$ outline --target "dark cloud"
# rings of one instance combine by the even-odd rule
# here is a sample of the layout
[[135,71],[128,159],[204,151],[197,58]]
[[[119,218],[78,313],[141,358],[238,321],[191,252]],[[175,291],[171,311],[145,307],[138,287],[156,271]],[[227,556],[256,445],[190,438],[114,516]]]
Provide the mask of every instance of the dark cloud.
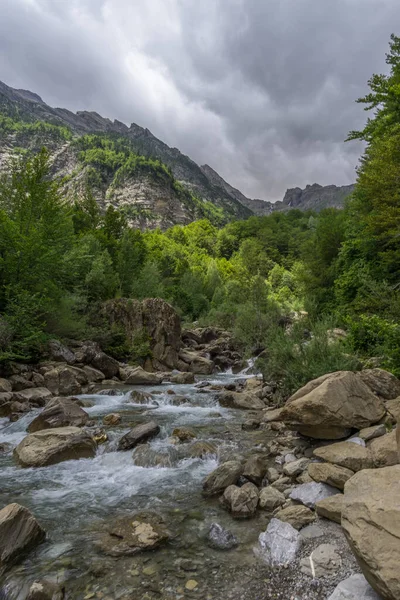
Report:
[[349,130],[362,126],[366,116],[354,100],[365,93],[367,80],[373,72],[382,72],[386,67],[384,59],[390,35],[400,17],[399,0],[186,0],[1,0],[0,5],[0,79],[15,87],[23,87],[39,93],[48,103],[76,110],[94,110],[108,117],[145,126],[171,146],[175,146],[201,164],[206,162],[249,196],[275,200],[281,198],[286,188],[315,182],[345,184],[355,180],[354,171],[361,149],[359,144],[343,142]]

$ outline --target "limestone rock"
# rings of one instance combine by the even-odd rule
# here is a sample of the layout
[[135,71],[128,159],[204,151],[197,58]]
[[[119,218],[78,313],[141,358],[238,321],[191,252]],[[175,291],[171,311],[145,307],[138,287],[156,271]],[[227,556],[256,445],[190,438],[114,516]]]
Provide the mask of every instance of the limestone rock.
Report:
[[208,545],[214,549],[223,550],[228,550],[238,546],[239,543],[237,538],[230,531],[225,529],[217,523],[212,523],[208,535]]
[[354,475],[354,471],[343,467],[328,463],[323,463],[311,462],[308,467],[308,473],[313,480],[317,482],[325,483],[342,491],[346,482],[349,479]]
[[379,469],[365,470],[358,473],[346,483],[345,490],[341,523],[349,543],[357,559],[365,577],[377,593],[381,595],[385,600],[398,600],[400,596],[400,573],[399,569],[400,553],[400,465],[396,465]]
[[144,512],[135,514],[130,517],[123,517],[116,520],[108,529],[108,533],[99,541],[99,547],[105,554],[116,557],[123,556],[131,556],[139,552],[152,550],[164,543],[169,539],[170,535],[163,520],[157,513]]
[[81,427],[85,425],[89,419],[89,415],[72,400],[67,398],[55,398],[49,401],[46,406],[40,414],[32,421],[28,427],[28,432],[31,433],[52,428],[72,426],[77,427]]
[[301,547],[301,538],[298,532],[288,523],[283,522],[273,517],[270,522],[266,531],[260,534],[258,546],[255,550],[256,554],[269,566],[284,566],[292,563],[295,559]]
[[387,433],[386,426],[383,424],[378,424],[361,430],[358,434],[360,438],[366,442],[384,435]]
[[343,494],[337,494],[337,495],[326,498],[317,502],[316,507],[316,511],[318,515],[332,521],[334,521],[340,524],[343,504]]
[[310,382],[293,395],[287,402],[282,411],[281,418],[289,428],[294,429],[307,436],[319,439],[338,439],[347,437],[353,428],[361,429],[369,426],[379,421],[385,414],[384,404],[356,374],[348,371],[340,371],[319,378]]
[[372,468],[374,466],[372,454],[369,449],[350,442],[339,442],[330,445],[315,449],[314,452],[314,456],[326,461],[351,470],[355,472],[364,469]]
[[127,375],[125,382],[126,384],[137,385],[158,385],[162,383],[162,378],[154,373],[150,373],[146,371],[141,367],[136,367],[136,368],[128,370]]
[[257,485],[260,485],[266,473],[267,469],[267,457],[262,455],[254,455],[249,457],[244,466],[243,476],[251,482]]
[[337,489],[323,483],[312,482],[299,485],[291,492],[290,497],[293,500],[301,503],[309,508],[314,508],[317,502],[328,497],[340,493]]
[[396,430],[394,430],[381,437],[372,440],[369,445],[375,467],[386,467],[395,465],[399,463],[399,454],[396,439]]
[[337,552],[335,546],[328,544],[321,544],[312,552],[310,556],[301,560],[300,568],[303,573],[312,577],[313,578],[327,577],[331,576],[337,572],[341,565],[341,558]]
[[283,410],[283,408],[278,408],[276,409],[264,409],[263,412],[263,421],[266,423],[281,421],[281,417]]
[[311,461],[307,458],[304,457],[290,462],[283,467],[283,472],[286,476],[291,477],[295,477],[299,475],[306,470],[310,462]]
[[265,403],[252,393],[248,393],[233,392],[227,391],[219,395],[218,400],[221,406],[229,408],[236,408],[250,410],[257,410],[265,408]]
[[400,395],[400,380],[398,379],[392,374],[385,370],[378,368],[374,368],[372,369],[365,369],[358,374],[359,378],[378,396],[386,400],[396,399]]
[[241,487],[237,487],[236,485],[231,485],[226,488],[222,500],[223,504],[228,508],[234,518],[249,518],[255,515],[259,498],[259,493],[257,487],[252,483],[247,483]]
[[83,370],[86,376],[89,383],[92,383],[101,381],[105,379],[105,377],[104,373],[95,368],[88,365],[83,366]]
[[359,574],[355,574],[340,583],[335,589],[333,593],[329,596],[328,600],[383,600],[373,589],[363,575]]
[[209,375],[213,373],[215,367],[215,363],[211,360],[197,353],[186,350],[181,350],[179,354],[179,358],[187,364],[189,369],[192,373],[197,374]]
[[0,567],[18,562],[22,558],[45,539],[45,532],[28,509],[18,504],[13,503],[0,510]]
[[286,522],[296,529],[299,530],[315,521],[315,513],[310,509],[305,506],[301,505],[293,505],[282,509],[274,515],[276,518],[284,522]]
[[149,422],[138,425],[132,429],[126,434],[121,438],[118,444],[118,450],[127,450],[135,448],[138,445],[148,441],[158,435],[160,431],[160,427],[153,421]]
[[50,429],[36,432],[30,434],[23,439],[14,450],[14,455],[16,459],[22,467],[42,467],[58,463],[67,460],[73,460],[83,458],[91,458],[95,456],[96,450],[96,444],[88,433],[76,427],[62,427],[64,428]]
[[261,489],[259,497],[259,504],[260,508],[269,512],[273,511],[284,504],[286,500],[285,496],[281,492],[270,486]]
[[203,494],[206,496],[210,496],[217,495],[223,492],[228,486],[236,484],[243,471],[243,468],[241,463],[237,461],[227,461],[218,467],[207,476],[203,483]]

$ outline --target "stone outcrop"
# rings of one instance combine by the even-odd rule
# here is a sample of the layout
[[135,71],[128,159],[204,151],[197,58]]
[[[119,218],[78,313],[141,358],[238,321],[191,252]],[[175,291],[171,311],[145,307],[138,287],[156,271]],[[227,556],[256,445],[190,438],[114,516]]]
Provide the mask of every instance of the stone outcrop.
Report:
[[384,405],[357,374],[347,371],[340,371],[335,373],[325,375],[308,383],[291,397],[287,402],[281,414],[281,419],[289,428],[294,429],[307,436],[319,439],[339,439],[348,436],[353,428],[361,429],[369,426],[379,421],[386,414]]
[[346,483],[344,497],[341,523],[351,547],[367,580],[377,593],[381,595],[385,600],[398,600],[400,596],[400,573],[399,569],[400,553],[400,465],[371,470],[367,469],[358,473]]
[[132,449],[136,447],[137,445],[142,444],[157,436],[160,431],[160,427],[153,421],[149,422],[138,425],[132,429],[126,434],[121,438],[118,444],[118,450],[122,451]]
[[23,467],[42,467],[68,460],[74,460],[82,458],[94,458],[96,451],[96,445],[91,436],[87,433],[76,427],[63,427],[63,428],[43,430],[30,434],[23,439],[14,450],[14,455],[19,464]]
[[0,510],[0,567],[18,562],[21,559],[45,539],[45,532],[28,509],[18,504],[13,503]]
[[83,427],[87,422],[89,418],[88,414],[75,402],[73,400],[66,398],[54,398],[48,402],[46,406],[40,414],[32,421],[28,427],[28,432],[31,433],[46,429],[71,426],[76,427]]
[[371,389],[371,391],[384,400],[389,400],[394,399],[400,396],[400,380],[395,377],[394,375],[385,370],[378,368],[372,369],[365,369],[358,374],[359,378]]

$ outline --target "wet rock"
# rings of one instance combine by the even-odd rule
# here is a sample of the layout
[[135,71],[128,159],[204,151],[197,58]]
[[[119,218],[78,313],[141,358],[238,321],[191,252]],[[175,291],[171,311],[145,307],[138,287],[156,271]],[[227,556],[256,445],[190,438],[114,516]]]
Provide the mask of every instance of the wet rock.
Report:
[[217,523],[212,523],[207,537],[208,545],[213,548],[219,550],[229,550],[233,548],[238,546],[239,543],[237,538],[230,531],[225,529]]
[[101,381],[105,379],[105,376],[103,372],[95,368],[88,365],[83,366],[83,370],[86,376],[89,383],[93,383]]
[[213,361],[200,355],[195,352],[185,350],[181,350],[179,354],[179,358],[187,364],[190,371],[195,374],[209,375],[213,373],[215,366]]
[[262,455],[252,455],[246,462],[244,466],[243,476],[251,482],[257,485],[260,485],[266,473],[268,465],[267,461],[267,457]]
[[337,573],[341,566],[341,558],[337,552],[335,546],[328,544],[321,544],[315,549],[313,551],[310,556],[301,560],[300,567],[301,572],[313,578],[313,579],[323,577],[329,577]]
[[145,442],[157,436],[160,431],[160,427],[153,421],[149,422],[138,425],[132,429],[126,434],[121,438],[118,444],[118,451],[127,450],[135,448],[136,446]]
[[366,384],[373,393],[386,400],[394,399],[400,396],[400,380],[390,373],[389,372],[379,368],[375,368],[373,369],[365,369],[358,374],[359,378]]
[[335,589],[333,593],[329,596],[328,600],[382,600],[380,596],[375,592],[363,575],[359,574],[355,574],[340,583]]
[[213,444],[209,442],[203,441],[198,441],[190,445],[187,451],[187,456],[193,458],[200,458],[202,459],[208,456],[217,454],[217,447]]
[[301,458],[290,462],[283,467],[283,472],[286,476],[291,477],[295,477],[299,475],[306,470],[310,462],[309,458]]
[[296,558],[301,546],[301,539],[299,533],[288,523],[283,522],[273,517],[270,522],[266,531],[260,534],[259,539],[258,546],[255,550],[256,555],[264,561],[268,566],[284,566],[293,562]]
[[109,439],[107,434],[105,430],[101,428],[96,428],[95,430],[91,432],[92,439],[94,440],[97,445],[100,445],[106,443]]
[[11,382],[3,378],[0,378],[0,393],[8,393],[12,391],[12,387]]
[[289,523],[293,527],[297,530],[299,530],[308,525],[314,522],[316,518],[314,512],[305,506],[301,505],[292,505],[282,509],[274,515],[275,517],[281,521]]
[[263,401],[258,398],[255,394],[247,392],[243,393],[237,392],[230,392],[226,391],[219,395],[218,400],[220,405],[224,407],[231,408],[236,408],[248,410],[257,410],[265,408]]
[[123,396],[124,392],[116,387],[111,387],[113,388],[96,388],[95,393],[104,396]]
[[241,463],[237,461],[227,461],[218,467],[207,476],[203,483],[203,495],[208,496],[218,495],[223,492],[228,486],[236,484],[243,471],[243,467]]
[[178,438],[180,442],[186,442],[196,438],[196,433],[193,429],[186,427],[178,427],[173,430],[172,435],[177,438]]
[[257,508],[259,497],[259,493],[257,487],[251,483],[247,483],[241,487],[237,487],[236,485],[231,485],[226,488],[222,498],[222,502],[228,509],[234,518],[249,518],[255,515]]
[[20,391],[16,394],[14,394],[14,399],[23,402],[28,402],[36,406],[44,406],[49,399],[52,398],[52,393],[46,388],[38,387],[40,388],[35,388],[23,390]]
[[109,413],[109,414],[103,417],[103,424],[107,426],[114,426],[118,425],[121,421],[121,415],[118,413]]
[[26,600],[63,600],[65,596],[64,595],[64,591],[57,584],[47,581],[35,581],[30,587],[28,596]]
[[146,371],[141,367],[135,367],[137,368],[127,370],[127,377],[125,381],[126,384],[135,385],[158,385],[162,383],[162,378],[158,375],[154,373],[150,373]]
[[181,458],[176,448],[167,447],[161,451],[158,451],[152,448],[147,444],[142,444],[137,446],[133,453],[132,457],[135,465],[147,468],[151,467],[168,468],[174,467]]
[[317,502],[340,492],[336,489],[323,483],[317,483],[313,482],[299,485],[291,492],[290,497],[293,500],[301,503],[309,508],[314,508]]
[[36,432],[30,434],[23,439],[14,450],[14,455],[19,464],[23,467],[42,467],[58,463],[63,461],[84,458],[94,458],[96,451],[96,445],[91,436],[87,433],[76,427],[63,427],[65,428],[50,429]]
[[195,382],[194,374],[191,372],[183,372],[172,376],[170,379],[171,383],[178,384],[191,384]]
[[73,365],[76,361],[76,356],[72,351],[62,344],[57,340],[50,340],[48,344],[48,348],[51,361],[62,362]]
[[276,468],[271,467],[267,469],[266,476],[268,482],[273,483],[279,479],[280,477],[280,475]]
[[11,383],[13,392],[14,391],[19,391],[27,389],[34,388],[35,384],[26,377],[18,374],[10,377],[9,382]]
[[337,495],[326,498],[317,502],[316,507],[316,511],[319,516],[330,520],[336,522],[340,524],[343,504],[343,494],[337,494]]
[[73,401],[67,398],[54,398],[48,402],[46,406],[40,414],[32,421],[28,427],[28,432],[31,433],[42,430],[60,427],[66,427],[70,426],[77,427],[83,427],[87,422],[89,418],[88,414]]
[[0,567],[7,565],[16,563],[45,539],[45,532],[28,509],[18,504],[13,503],[0,510]]
[[249,419],[242,423],[242,429],[245,431],[251,431],[256,430],[260,428],[260,420],[254,419]]
[[378,425],[372,426],[368,428],[362,429],[359,433],[359,437],[366,442],[384,435],[387,433],[386,427],[383,423]]
[[347,371],[341,371],[332,374],[328,374],[310,382],[293,395],[284,406],[281,418],[290,429],[294,429],[309,437],[320,439],[338,439],[347,437],[353,428],[361,429],[378,422],[385,414],[385,409],[383,403],[355,373]]
[[363,469],[368,469],[374,466],[373,458],[370,450],[357,444],[354,444],[350,442],[339,442],[324,447],[318,448],[314,450],[314,456],[321,459],[356,472]]
[[349,469],[328,463],[320,463],[314,462],[309,464],[308,468],[308,472],[310,476],[314,481],[327,484],[340,490],[343,490],[346,482],[354,475],[354,471]]
[[130,397],[133,403],[137,404],[141,404],[159,406],[159,404],[150,393],[137,390],[133,390],[130,394]]
[[399,569],[400,551],[400,465],[377,469],[365,470],[358,473],[346,483],[344,497],[341,523],[351,548],[356,557],[365,577],[375,590],[379,594],[386,600],[397,600],[400,596],[400,573]]
[[281,506],[286,502],[286,498],[281,492],[270,486],[264,488],[260,491],[259,500],[259,507],[264,510],[271,512],[277,508]]
[[395,465],[399,463],[399,453],[396,438],[396,430],[395,430],[381,437],[372,440],[369,446],[375,467],[387,467]]
[[116,557],[123,556],[131,556],[142,551],[146,551],[153,550],[168,540],[170,536],[165,523],[161,516],[156,513],[148,512],[141,512],[128,517],[123,517],[116,520],[108,529],[107,535],[103,536],[99,543],[99,547],[105,554]]

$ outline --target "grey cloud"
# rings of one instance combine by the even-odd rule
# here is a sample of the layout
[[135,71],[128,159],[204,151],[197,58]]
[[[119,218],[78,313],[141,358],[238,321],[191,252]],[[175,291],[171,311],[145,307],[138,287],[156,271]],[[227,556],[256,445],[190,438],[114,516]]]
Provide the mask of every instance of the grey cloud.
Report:
[[201,164],[207,162],[225,178],[249,196],[275,200],[281,198],[286,188],[315,182],[345,184],[354,181],[356,164],[362,148],[356,143],[343,143],[348,131],[362,125],[366,115],[353,101],[367,90],[366,82],[373,72],[382,72],[390,34],[400,18],[399,0],[190,0],[26,0],[4,0],[0,4],[0,78],[11,86],[28,88],[40,94],[48,103],[76,110],[87,109],[127,122],[134,121],[150,129],[168,144],[175,146]]

